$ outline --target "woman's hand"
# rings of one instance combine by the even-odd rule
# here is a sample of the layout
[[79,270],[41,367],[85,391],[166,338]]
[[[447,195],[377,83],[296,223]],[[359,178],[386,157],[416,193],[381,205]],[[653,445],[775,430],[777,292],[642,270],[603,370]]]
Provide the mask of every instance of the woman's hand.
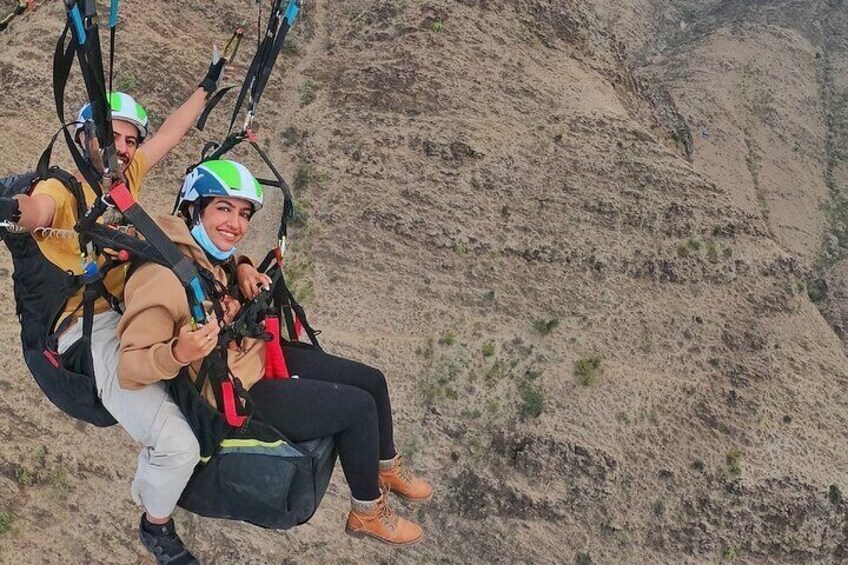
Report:
[[248,263],[243,263],[237,266],[236,275],[237,284],[243,297],[248,300],[255,298],[263,289],[269,289],[272,282],[269,276],[259,272],[254,266]]
[[205,358],[217,345],[217,337],[220,331],[218,324],[214,320],[193,330],[191,324],[186,324],[180,328],[179,334],[172,347],[174,358],[181,364],[186,365]]

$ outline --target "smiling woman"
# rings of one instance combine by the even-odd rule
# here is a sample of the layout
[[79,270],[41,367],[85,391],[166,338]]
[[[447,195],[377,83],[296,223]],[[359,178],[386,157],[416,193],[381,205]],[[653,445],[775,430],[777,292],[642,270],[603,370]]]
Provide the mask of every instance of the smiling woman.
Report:
[[234,255],[236,246],[246,234],[251,216],[263,206],[263,194],[261,186],[244,166],[236,162],[225,160],[216,160],[204,163],[198,166],[186,177],[177,206],[178,211],[191,223],[191,233],[206,253],[219,260],[225,260]]
[[[184,369],[199,388],[201,395],[221,412],[227,413],[227,400],[216,390],[202,367],[214,349],[225,358],[227,375],[232,375],[233,385],[250,392],[255,420],[271,426],[296,443],[333,436],[352,497],[346,532],[357,537],[369,536],[394,546],[418,542],[424,533],[418,525],[395,515],[387,506],[388,490],[411,501],[428,501],[433,488],[403,465],[394,445],[391,407],[385,378],[379,370],[317,350],[283,344],[282,353],[289,372],[283,376],[266,374],[266,357],[270,353],[264,341],[248,337],[223,343],[218,337],[239,312],[242,300],[255,298],[261,287],[270,287],[274,281],[236,253],[236,247],[248,232],[252,215],[263,206],[262,187],[242,164],[225,160],[209,160],[197,166],[186,176],[177,205],[178,215],[158,219],[162,229],[215,288],[213,298],[221,307],[217,319],[199,327],[194,326],[184,290],[173,271],[155,263],[142,264],[128,280],[125,293],[125,312],[117,328],[120,345],[118,375],[122,389],[139,390],[158,382],[175,379]],[[142,540],[152,552],[164,546],[155,530],[142,521]],[[183,552],[182,541],[173,547],[175,532],[170,521],[167,545],[178,552]]]

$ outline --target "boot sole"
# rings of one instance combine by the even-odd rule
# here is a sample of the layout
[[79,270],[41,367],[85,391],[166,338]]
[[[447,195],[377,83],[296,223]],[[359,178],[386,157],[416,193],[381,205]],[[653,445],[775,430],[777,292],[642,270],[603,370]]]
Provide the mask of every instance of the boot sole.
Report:
[[355,538],[368,538],[395,547],[402,547],[414,545],[421,541],[423,534],[414,540],[407,542],[394,542],[378,536],[370,532],[359,530],[353,530],[350,526],[346,524],[345,529],[345,533]]

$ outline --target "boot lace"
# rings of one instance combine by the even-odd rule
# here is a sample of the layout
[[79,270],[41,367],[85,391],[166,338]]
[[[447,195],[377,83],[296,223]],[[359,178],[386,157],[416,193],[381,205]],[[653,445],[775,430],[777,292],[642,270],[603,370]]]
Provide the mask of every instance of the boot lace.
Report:
[[401,457],[399,455],[396,465],[397,474],[404,482],[411,483],[413,482],[415,477],[410,469],[404,465]]
[[393,531],[396,530],[398,522],[398,517],[389,506],[388,503],[387,491],[383,491],[382,495],[377,504],[379,520],[388,528]]

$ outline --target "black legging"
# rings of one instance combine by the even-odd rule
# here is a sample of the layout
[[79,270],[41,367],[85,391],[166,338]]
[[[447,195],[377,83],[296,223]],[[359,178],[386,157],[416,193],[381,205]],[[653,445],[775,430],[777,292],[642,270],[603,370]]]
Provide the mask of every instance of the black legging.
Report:
[[374,500],[380,496],[378,481],[378,459],[392,459],[396,454],[393,437],[391,409],[385,377],[379,370],[357,362],[333,356],[320,350],[289,346],[282,349],[289,372],[301,378],[263,380],[253,386],[251,392],[257,418],[270,424],[292,440],[298,442],[331,435],[335,436],[343,469],[353,497],[360,500]]

